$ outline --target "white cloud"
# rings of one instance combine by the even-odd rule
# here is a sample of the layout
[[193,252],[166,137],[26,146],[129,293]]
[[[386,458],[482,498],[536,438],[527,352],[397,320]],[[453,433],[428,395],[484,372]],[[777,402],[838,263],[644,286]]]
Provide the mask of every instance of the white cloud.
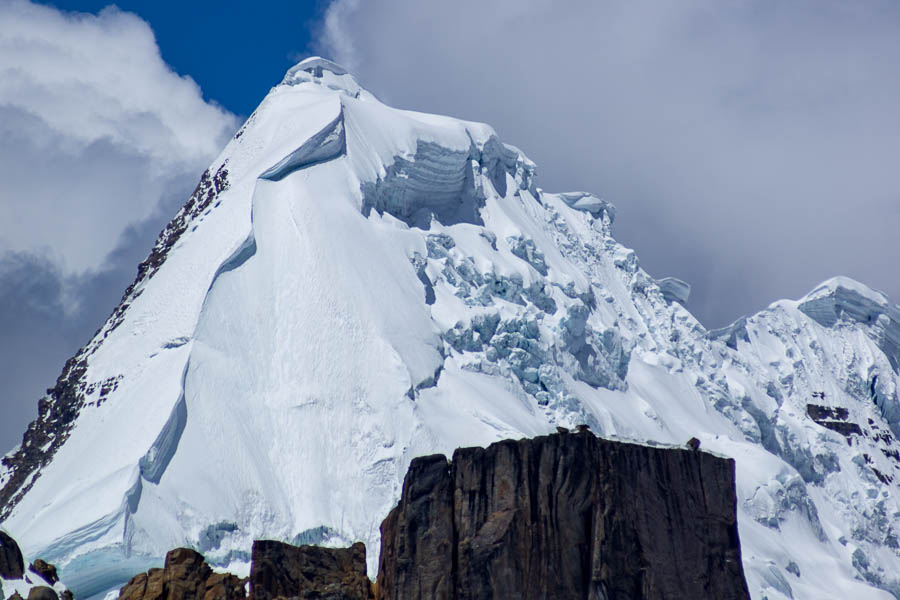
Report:
[[19,0],[0,2],[0,233],[0,251],[21,251],[47,254],[69,274],[99,269],[127,226],[134,225],[157,213],[162,198],[176,189],[182,194],[186,174],[196,180],[237,126],[233,115],[203,100],[200,89],[190,78],[178,76],[162,60],[151,28],[137,16],[110,7],[96,15],[61,12],[53,8]]
[[619,205],[616,237],[634,247],[653,276],[676,275],[694,283],[691,306],[709,325],[720,326],[741,314],[756,311],[778,297],[797,297],[828,276],[846,274],[883,289],[900,302],[900,242],[900,171],[894,163],[900,152],[900,76],[900,6],[887,0],[859,3],[813,0],[786,3],[642,0],[496,1],[337,0],[329,7],[319,42],[321,52],[353,66],[360,81],[385,101],[405,108],[450,114],[491,123],[505,140],[522,148],[539,164],[539,185],[552,190],[590,189]]
[[176,74],[162,61],[151,28],[139,18],[111,7],[98,15],[61,13],[56,9],[19,0],[0,0],[0,332],[0,415],[0,454],[19,441],[28,421],[36,416],[35,402],[58,375],[62,363],[86,341],[108,315],[150,249],[156,235],[183,202],[236,127],[235,116],[204,101],[196,83]]

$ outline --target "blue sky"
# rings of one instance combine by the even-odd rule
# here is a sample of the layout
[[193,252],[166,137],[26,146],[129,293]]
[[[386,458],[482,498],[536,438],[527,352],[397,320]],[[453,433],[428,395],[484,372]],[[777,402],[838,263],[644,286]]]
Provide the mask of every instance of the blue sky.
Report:
[[191,76],[201,87],[204,97],[219,103],[235,114],[246,117],[253,111],[272,85],[278,82],[288,68],[309,52],[313,32],[320,22],[327,4],[326,0],[263,0],[252,2],[229,0],[222,1],[194,0],[184,2],[136,0],[64,0],[42,3],[62,10],[95,13],[113,3],[122,10],[135,13],[150,24],[156,36],[163,59],[178,74]]

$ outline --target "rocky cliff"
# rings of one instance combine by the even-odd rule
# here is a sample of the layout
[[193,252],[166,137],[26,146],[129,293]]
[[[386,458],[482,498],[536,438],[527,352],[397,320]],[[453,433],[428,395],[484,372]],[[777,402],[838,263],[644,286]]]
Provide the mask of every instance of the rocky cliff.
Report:
[[295,598],[299,600],[370,600],[372,596],[372,585],[366,574],[366,550],[363,543],[358,542],[347,548],[328,548],[312,546],[296,546],[276,541],[260,540],[253,543],[250,577],[250,600],[273,600],[279,598]]
[[[741,561],[736,514],[734,461],[693,449],[663,448],[612,441],[596,437],[585,428],[579,431],[456,450],[450,462],[442,454],[413,459],[403,485],[401,501],[381,524],[382,545],[376,586],[366,577],[366,548],[360,541],[348,548],[299,547],[277,541],[258,540],[253,543],[249,578],[214,572],[201,553],[183,547],[168,552],[164,566],[135,576],[118,593],[121,600],[274,600],[280,598],[347,600],[654,599],[749,599]],[[0,535],[0,567],[7,576],[23,577],[23,559],[13,539]],[[56,568],[37,560],[30,570],[55,584]],[[58,598],[50,587],[43,589]]]
[[588,598],[592,599],[749,598],[739,550],[733,461],[697,451],[659,448],[610,441],[582,432],[495,443],[487,448],[458,449],[450,462],[440,454],[414,460],[405,479],[400,502],[383,523],[378,586],[379,599],[412,599]]

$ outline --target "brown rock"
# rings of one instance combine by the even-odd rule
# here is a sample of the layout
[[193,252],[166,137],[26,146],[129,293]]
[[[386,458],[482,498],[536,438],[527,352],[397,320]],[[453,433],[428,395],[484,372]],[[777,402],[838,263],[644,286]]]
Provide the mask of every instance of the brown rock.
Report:
[[[400,509],[394,509],[383,522],[381,528],[383,541],[379,561],[378,584],[382,594],[387,590],[417,590],[422,598],[454,598],[454,581],[450,566],[453,553],[453,489],[449,463],[444,455],[432,455],[413,460],[407,472]],[[394,543],[384,543],[386,537]],[[395,596],[381,595],[386,598]]]
[[143,595],[144,600],[161,600],[166,597],[165,573],[163,569],[156,568],[150,569],[147,573],[146,587]]
[[124,600],[237,600],[245,598],[242,580],[231,574],[215,574],[201,555],[192,549],[180,548],[171,551],[167,554],[164,569],[155,568],[135,576],[120,590],[119,599]]
[[690,450],[664,449],[608,441],[591,435],[554,435],[527,440],[500,442],[489,447],[456,450],[452,463],[435,456],[413,460],[404,483],[401,501],[382,524],[382,547],[377,598],[396,600],[429,599],[464,600],[573,598],[595,600],[686,598],[749,599],[741,563],[737,528],[733,461]]
[[326,548],[314,546],[294,546],[276,541],[256,540],[251,549],[250,598],[254,600],[269,600],[281,597],[305,600],[370,600],[373,596],[371,583],[366,575],[365,545],[357,543],[348,548]]
[[60,600],[56,592],[53,588],[45,586],[35,586],[29,591],[28,600]]
[[48,563],[41,559],[37,559],[29,566],[29,570],[41,577],[45,581],[51,585],[51,586],[59,581],[56,567],[53,565]]
[[164,597],[168,600],[194,600],[202,597],[206,589],[206,581],[212,574],[212,570],[206,563],[203,556],[194,550],[186,548],[179,548],[169,552],[166,557],[164,571],[166,592]]
[[238,600],[246,597],[244,586],[247,581],[229,573],[214,573],[205,581],[205,590],[203,596],[203,600]]
[[148,575],[147,573],[140,573],[131,578],[127,584],[120,589],[119,598],[121,600],[140,600],[144,598],[146,590]]
[[[152,569],[147,573],[140,573],[134,576],[125,586],[120,589],[119,598],[123,600],[152,600],[158,600],[163,597],[163,569]],[[152,594],[148,594],[148,582],[151,575],[155,575],[157,590]]]
[[22,554],[17,544],[14,539],[4,532],[0,531],[0,578],[7,579],[21,579],[24,574],[24,562]]
[[145,573],[141,573],[133,577],[120,591],[119,599],[136,600],[162,600],[166,597],[165,574],[163,569],[158,568],[154,568]]

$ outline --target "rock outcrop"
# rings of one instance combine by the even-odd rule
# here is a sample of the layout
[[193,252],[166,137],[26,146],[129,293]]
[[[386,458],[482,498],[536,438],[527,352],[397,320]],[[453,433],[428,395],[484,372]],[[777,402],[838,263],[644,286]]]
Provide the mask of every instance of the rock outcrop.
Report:
[[241,600],[247,597],[245,585],[250,582],[250,599],[267,600],[278,598],[329,600],[370,600],[374,598],[372,584],[366,574],[365,546],[360,542],[348,548],[327,548],[312,546],[293,546],[282,542],[263,540],[253,543],[250,579],[242,579],[230,573],[215,573],[198,552],[185,548],[174,549],[167,554],[164,569],[151,569],[134,577],[120,590],[119,599],[124,600]]
[[366,551],[364,543],[358,542],[347,548],[328,548],[313,546],[294,546],[277,541],[259,540],[253,543],[250,578],[250,596],[252,600],[269,600],[280,597],[315,600],[369,600],[374,597],[371,583],[366,574]]
[[39,576],[51,586],[59,581],[57,570],[55,566],[41,559],[37,559],[29,566],[29,570]]
[[383,524],[377,598],[387,600],[537,598],[640,599],[687,598],[749,599],[741,562],[736,515],[733,461],[690,450],[658,448],[603,440],[586,431],[456,450],[451,463],[439,455],[414,459],[406,476],[400,502]]
[[21,579],[24,574],[24,560],[20,549],[16,541],[6,533],[0,530],[0,579]]
[[151,569],[147,572],[136,575],[120,591],[119,598],[130,600],[235,600],[245,598],[244,581],[232,574],[214,573],[202,555],[193,550],[185,548],[178,548],[167,553],[164,569]]

